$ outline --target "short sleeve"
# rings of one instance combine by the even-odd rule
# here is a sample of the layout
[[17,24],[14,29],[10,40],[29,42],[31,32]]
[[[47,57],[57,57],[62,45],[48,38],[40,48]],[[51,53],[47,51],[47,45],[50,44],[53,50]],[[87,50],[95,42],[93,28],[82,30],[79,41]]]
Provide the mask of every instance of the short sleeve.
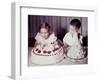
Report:
[[73,44],[73,39],[71,37],[70,33],[68,33],[64,36],[63,41],[63,43],[68,44],[66,45],[72,46]]
[[[72,38],[72,35],[69,33],[67,33],[64,38],[63,41],[64,43],[70,46],[80,45],[81,40],[79,41],[77,34],[78,33],[74,33]],[[82,38],[80,35],[80,40]]]
[[41,37],[40,33],[37,33],[36,37],[35,38],[37,42],[38,43],[42,43],[43,42],[43,38]]
[[48,39],[48,42],[51,43],[56,41],[57,39],[57,38],[53,32]]

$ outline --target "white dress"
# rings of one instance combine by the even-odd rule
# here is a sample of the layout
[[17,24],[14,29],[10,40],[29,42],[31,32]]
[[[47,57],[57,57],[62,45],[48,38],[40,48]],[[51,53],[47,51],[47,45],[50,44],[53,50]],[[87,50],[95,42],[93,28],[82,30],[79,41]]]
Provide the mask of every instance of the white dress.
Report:
[[64,43],[70,46],[68,49],[67,54],[68,57],[74,59],[79,59],[84,58],[82,47],[81,45],[82,41],[82,37],[81,35],[79,40],[76,32],[73,36],[73,38],[70,32],[69,32],[67,33],[66,34],[63,40]]
[[57,39],[57,38],[53,32],[47,39],[45,39],[43,38],[40,33],[37,33],[36,37],[35,38],[37,43],[41,43],[40,44],[42,48],[45,44],[45,48],[49,50],[53,49],[52,50],[54,49],[54,46],[50,44],[56,41]]

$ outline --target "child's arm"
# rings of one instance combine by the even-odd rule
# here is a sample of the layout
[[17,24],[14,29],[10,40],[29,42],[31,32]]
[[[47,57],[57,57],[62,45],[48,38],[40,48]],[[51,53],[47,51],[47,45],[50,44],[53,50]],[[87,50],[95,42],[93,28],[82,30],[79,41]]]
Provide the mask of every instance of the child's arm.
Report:
[[79,33],[75,32],[72,34],[70,32],[66,34],[63,40],[63,42],[65,45],[72,46],[78,45],[80,42],[78,38],[78,34]]
[[35,37],[36,42],[39,43],[41,38],[40,37],[40,33],[37,33],[37,35]]
[[63,49],[65,54],[66,52],[67,54],[68,49],[72,46],[67,45],[69,44],[64,43]]
[[44,40],[43,39],[40,34],[41,33],[37,33],[36,38],[35,36],[36,44],[45,44]]
[[57,38],[53,32],[49,37],[47,42],[50,43],[54,43],[57,39]]
[[64,36],[63,41],[63,42],[65,46],[69,45],[67,46],[72,46],[73,44],[74,43],[72,37],[71,39],[71,35],[72,34],[68,33]]
[[36,41],[34,46],[35,48],[38,44],[39,45],[41,44]]
[[78,33],[76,32],[74,32],[73,37],[73,43],[74,45],[78,45],[80,42],[78,38]]

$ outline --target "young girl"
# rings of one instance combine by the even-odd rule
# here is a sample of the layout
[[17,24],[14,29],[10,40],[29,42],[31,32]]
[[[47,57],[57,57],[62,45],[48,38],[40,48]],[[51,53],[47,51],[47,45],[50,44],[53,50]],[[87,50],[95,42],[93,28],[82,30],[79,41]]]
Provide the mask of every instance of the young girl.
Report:
[[57,39],[57,38],[53,32],[51,32],[51,29],[49,24],[48,23],[44,23],[42,24],[41,24],[40,28],[38,29],[40,29],[35,38],[36,39],[36,43],[35,46],[40,45],[42,49],[46,48],[51,50],[55,49],[53,48],[57,46],[51,44],[55,44]]
[[71,58],[72,59],[79,59],[84,58],[83,51],[81,46],[82,42],[82,37],[79,32],[80,26],[81,28],[81,24],[80,20],[76,19],[74,19],[70,22],[69,31],[69,32],[65,34],[64,38],[63,39],[65,50],[65,52],[67,48],[67,57]]
[[48,23],[45,23],[41,24],[40,28],[38,29],[40,29],[35,38],[36,40],[34,48],[32,50],[32,54],[31,59],[33,63],[38,64],[52,64],[58,62],[63,59],[63,51],[61,47],[61,46],[57,40],[57,38],[54,33],[55,32],[52,32],[49,24]]

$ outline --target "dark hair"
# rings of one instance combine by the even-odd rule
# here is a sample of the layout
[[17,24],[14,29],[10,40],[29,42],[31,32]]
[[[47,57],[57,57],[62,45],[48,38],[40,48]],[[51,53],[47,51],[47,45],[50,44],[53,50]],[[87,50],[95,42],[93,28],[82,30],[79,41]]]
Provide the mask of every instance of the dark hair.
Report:
[[40,33],[40,29],[43,28],[47,29],[50,34],[50,32],[51,28],[49,24],[46,22],[44,23],[42,23],[39,27],[39,31]]
[[70,23],[70,25],[74,26],[76,29],[80,29],[81,25],[81,24],[80,20],[76,19],[73,19]]

